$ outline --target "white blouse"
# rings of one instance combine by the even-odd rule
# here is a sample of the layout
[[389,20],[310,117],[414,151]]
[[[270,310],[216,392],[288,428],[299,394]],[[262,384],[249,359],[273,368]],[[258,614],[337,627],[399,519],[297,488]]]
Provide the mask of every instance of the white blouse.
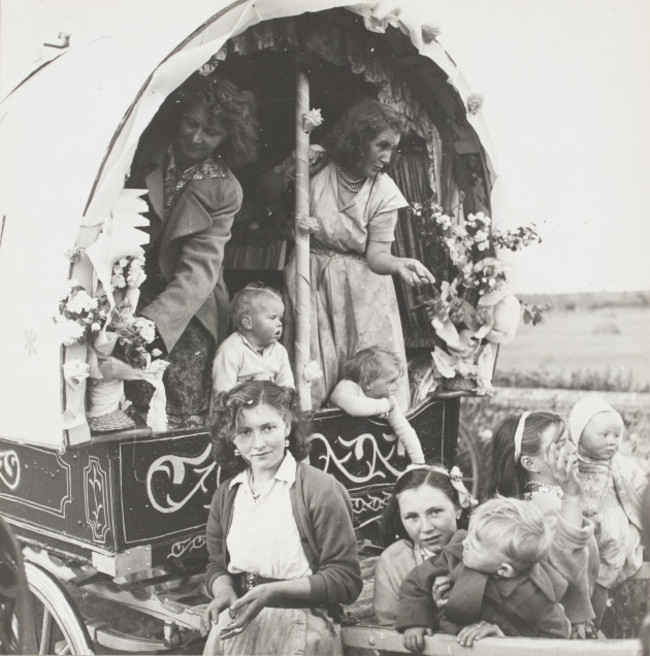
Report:
[[296,479],[296,461],[288,450],[285,457],[273,479],[258,489],[259,497],[254,499],[249,482],[249,470],[243,471],[232,480],[230,486],[239,485],[235,498],[231,525],[226,542],[230,559],[228,570],[233,574],[247,572],[274,579],[292,579],[304,577],[313,573],[303,549],[291,505],[290,490]]

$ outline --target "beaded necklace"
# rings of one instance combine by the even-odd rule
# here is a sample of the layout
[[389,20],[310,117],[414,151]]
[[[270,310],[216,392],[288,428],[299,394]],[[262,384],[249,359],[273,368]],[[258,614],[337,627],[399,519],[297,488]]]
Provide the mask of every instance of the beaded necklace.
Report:
[[528,481],[525,485],[527,491],[524,496],[530,498],[533,492],[552,494],[561,500],[564,499],[564,493],[560,486],[554,485],[550,485],[537,481]]
[[346,173],[338,165],[336,166],[337,178],[341,185],[355,195],[360,190],[365,182],[366,177],[357,178],[353,178]]

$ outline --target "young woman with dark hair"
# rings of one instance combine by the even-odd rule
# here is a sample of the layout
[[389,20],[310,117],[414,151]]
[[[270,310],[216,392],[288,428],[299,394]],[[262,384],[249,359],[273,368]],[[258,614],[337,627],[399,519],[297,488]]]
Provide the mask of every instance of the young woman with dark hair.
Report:
[[[440,552],[458,529],[467,528],[468,514],[476,503],[464,486],[461,473],[456,466],[450,471],[441,466],[412,465],[396,481],[394,492],[382,515],[382,533],[387,547],[378,560],[375,571],[374,604],[375,615],[381,624],[393,625],[396,621],[399,587],[409,572],[427,558]],[[439,593],[444,594],[449,587],[447,577],[441,577],[435,584]]]
[[[220,77],[195,75],[186,82],[161,111],[176,120],[175,132],[161,135],[152,129],[144,134],[135,157],[128,187],[148,189],[150,242],[146,250],[146,279],[142,287],[137,313],[155,322],[159,348],[170,363],[164,375],[169,428],[201,426],[205,421],[210,399],[211,367],[216,348],[226,335],[228,326],[228,296],[222,273],[225,244],[229,241],[232,222],[242,203],[242,188],[228,166],[240,166],[256,157],[258,129],[253,93],[238,89],[233,83]],[[125,387],[126,395],[132,402],[136,417],[145,417],[154,388],[146,381],[128,381]]]
[[301,461],[307,453],[300,426],[296,391],[265,381],[249,381],[219,395],[213,406],[213,443],[217,464],[240,470],[237,475],[220,484],[213,498],[206,528],[208,556],[206,586],[213,599],[204,611],[202,622],[203,634],[210,632],[204,653],[257,654],[298,653],[316,655],[342,654],[339,626],[342,605],[352,603],[360,593],[362,584],[354,534],[351,503],[346,491],[333,477]]
[[[409,204],[386,171],[405,129],[405,122],[401,116],[380,102],[367,99],[348,107],[324,141],[326,152],[318,167],[314,165],[310,183],[309,229],[315,230],[311,238],[311,330],[310,347],[311,357],[322,365],[323,377],[312,384],[312,399],[315,410],[325,402],[339,380],[343,363],[360,350],[372,346],[384,347],[398,353],[402,370],[406,371],[405,347],[396,295],[391,275],[396,275],[410,286],[432,284],[435,278],[422,263],[415,259],[395,256],[390,252],[400,209]],[[264,189],[267,203],[275,204],[296,168],[291,159],[263,177],[260,187]],[[292,260],[284,271],[291,306],[295,303],[296,262]],[[395,395],[403,412],[409,407],[408,379],[404,377],[399,383]],[[284,344],[294,346],[291,326],[288,321]]]

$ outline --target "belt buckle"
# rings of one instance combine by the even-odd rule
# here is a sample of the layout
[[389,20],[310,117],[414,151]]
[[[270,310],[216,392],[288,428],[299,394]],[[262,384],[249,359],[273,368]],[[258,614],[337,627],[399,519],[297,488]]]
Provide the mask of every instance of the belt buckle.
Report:
[[253,573],[247,572],[245,576],[245,586],[247,592],[251,590],[258,585],[259,575]]

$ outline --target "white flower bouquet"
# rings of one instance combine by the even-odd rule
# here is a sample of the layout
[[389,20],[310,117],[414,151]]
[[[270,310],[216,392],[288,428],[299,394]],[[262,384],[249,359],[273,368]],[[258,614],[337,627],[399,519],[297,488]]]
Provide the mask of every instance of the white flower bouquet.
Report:
[[148,369],[153,360],[160,358],[162,350],[153,345],[156,338],[156,331],[154,322],[144,317],[136,317],[130,305],[126,303],[113,310],[110,327],[110,331],[117,335],[117,343],[114,355],[131,366],[138,369]]
[[134,311],[136,307],[139,297],[139,288],[146,279],[146,275],[144,270],[145,262],[143,258],[137,256],[129,255],[118,259],[112,266],[110,283],[115,299],[129,304]]
[[68,290],[64,298],[60,301],[58,306],[59,314],[54,319],[59,335],[60,340],[63,345],[69,346],[80,343],[91,336],[100,332],[106,324],[110,311],[110,306],[105,296],[93,297],[75,280],[68,280]]
[[506,268],[497,255],[500,250],[517,251],[541,240],[534,225],[518,227],[512,230],[493,228],[491,219],[482,212],[468,215],[464,225],[459,225],[434,202],[426,205],[412,204],[410,211],[424,239],[441,244],[449,259],[449,279],[440,281],[429,296],[421,296],[418,308],[423,308],[436,332],[438,342],[432,353],[435,378],[442,388],[461,389],[482,394],[490,393],[496,351],[491,345],[508,343],[516,334],[521,312],[520,301],[510,292]]

